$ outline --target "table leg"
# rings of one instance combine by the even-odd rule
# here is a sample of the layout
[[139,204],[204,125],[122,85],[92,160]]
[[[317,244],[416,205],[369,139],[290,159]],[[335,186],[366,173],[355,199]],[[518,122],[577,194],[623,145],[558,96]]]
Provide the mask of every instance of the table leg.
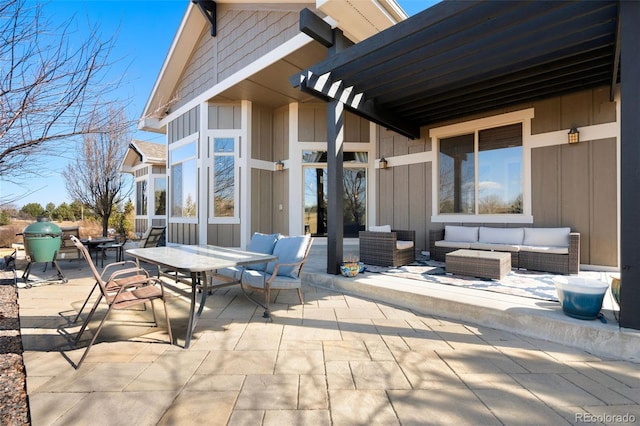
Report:
[[203,287],[202,295],[199,308],[197,314],[195,310],[197,288],[198,288],[198,272],[192,272],[191,275],[192,286],[191,297],[191,301],[189,314],[189,318],[185,340],[185,344],[184,347],[185,349],[189,348],[192,335],[193,331],[202,312],[205,304],[207,295],[206,282],[206,276],[203,272],[204,289]]

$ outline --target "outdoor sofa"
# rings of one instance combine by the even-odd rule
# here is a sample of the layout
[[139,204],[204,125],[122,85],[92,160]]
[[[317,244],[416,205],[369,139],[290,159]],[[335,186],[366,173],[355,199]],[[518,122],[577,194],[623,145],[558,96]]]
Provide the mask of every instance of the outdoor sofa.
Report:
[[511,264],[513,268],[543,271],[561,274],[577,274],[579,270],[580,234],[567,227],[549,228],[520,227],[516,228],[507,228],[476,226],[459,226],[447,225],[444,229],[430,230],[430,255],[432,259],[444,262],[447,253],[460,249],[483,250],[505,252],[511,253]]

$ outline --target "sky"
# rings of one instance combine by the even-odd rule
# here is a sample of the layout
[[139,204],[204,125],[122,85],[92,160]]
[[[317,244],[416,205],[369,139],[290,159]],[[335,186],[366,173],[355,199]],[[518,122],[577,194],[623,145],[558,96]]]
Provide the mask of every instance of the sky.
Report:
[[[127,112],[131,118],[138,119],[141,115],[190,0],[43,0],[43,16],[51,20],[53,25],[73,19],[79,35],[87,34],[89,28],[97,25],[101,39],[116,38],[115,45],[110,57],[114,63],[106,79],[113,80],[123,75],[123,83],[121,88],[112,94],[118,98],[131,100]],[[18,208],[33,202],[45,206],[49,203],[53,203],[57,206],[63,202],[71,202],[60,174],[66,166],[68,159],[52,158],[46,171],[42,169],[40,177],[24,178],[21,187],[4,181],[0,181],[0,200],[21,197],[13,204]],[[436,1],[430,0],[396,0],[409,16],[430,7]],[[150,142],[165,143],[164,135],[146,132],[134,131],[132,137]],[[32,5],[38,0],[25,0]]]

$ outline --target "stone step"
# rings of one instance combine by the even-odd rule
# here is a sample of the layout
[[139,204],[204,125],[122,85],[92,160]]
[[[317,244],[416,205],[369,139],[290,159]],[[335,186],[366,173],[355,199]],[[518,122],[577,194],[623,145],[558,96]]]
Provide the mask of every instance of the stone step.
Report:
[[569,317],[563,313],[559,303],[555,302],[432,283],[371,273],[361,274],[354,278],[348,278],[338,275],[332,275],[312,270],[303,273],[303,282],[309,285],[345,293],[382,302],[401,307],[423,314],[436,316],[511,332],[525,336],[536,338],[581,349],[594,355],[636,362],[640,361],[640,331],[619,327],[613,310],[603,307],[606,323],[599,320],[581,320]]

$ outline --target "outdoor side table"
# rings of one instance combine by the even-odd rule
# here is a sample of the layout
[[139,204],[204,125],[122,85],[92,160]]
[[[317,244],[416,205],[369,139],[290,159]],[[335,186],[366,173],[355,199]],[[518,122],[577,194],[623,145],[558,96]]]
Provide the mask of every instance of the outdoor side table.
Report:
[[507,252],[498,252],[475,250],[460,249],[446,254],[445,264],[446,266],[446,272],[466,276],[471,276],[498,280],[503,278],[508,274],[511,269],[511,254]]

